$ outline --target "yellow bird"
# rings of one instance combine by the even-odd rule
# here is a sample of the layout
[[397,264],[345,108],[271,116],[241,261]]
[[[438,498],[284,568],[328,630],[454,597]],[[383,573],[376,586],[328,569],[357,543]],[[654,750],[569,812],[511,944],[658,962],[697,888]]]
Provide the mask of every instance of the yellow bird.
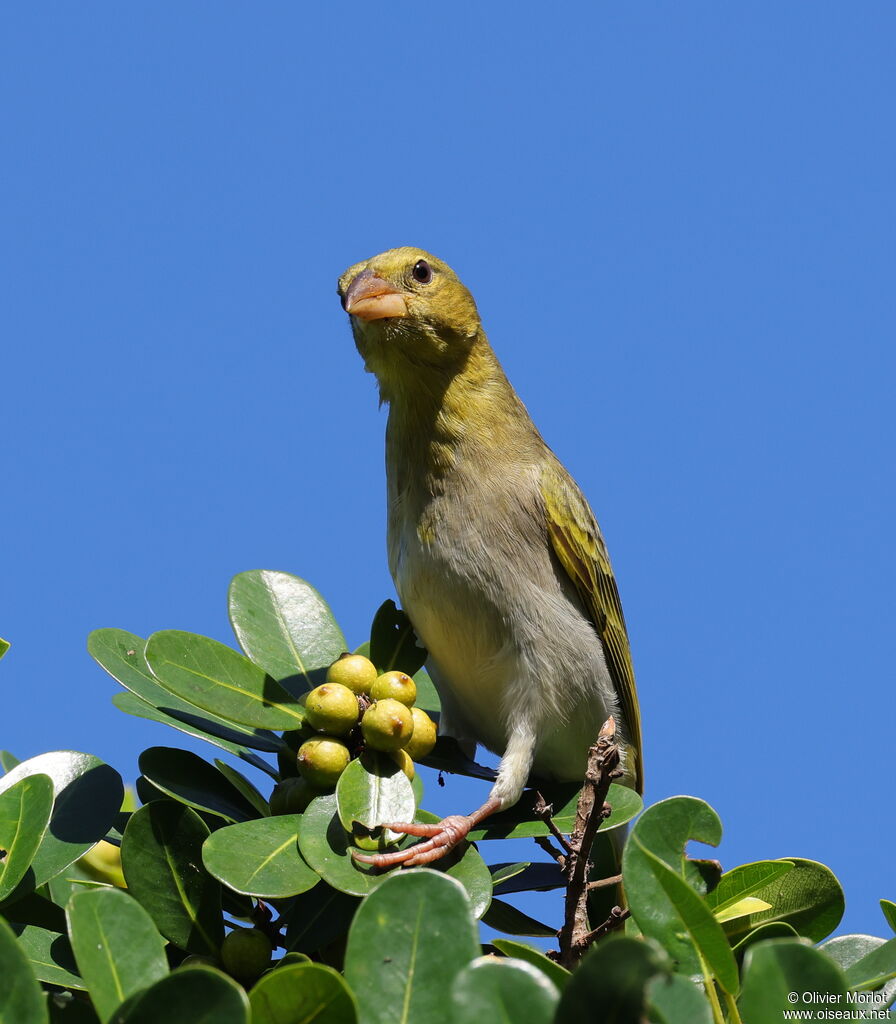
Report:
[[428,654],[427,666],[442,700],[441,733],[454,736],[470,752],[477,742],[502,756],[490,799],[470,815],[454,815],[433,826],[389,822],[390,829],[424,837],[424,841],[403,851],[362,858],[380,867],[425,864],[440,857],[485,817],[518,801],[529,775],[568,781],[583,779],[588,750],[608,716],[614,715],[623,754],[623,783],[642,791],[641,724],[629,644],[618,592],[604,541],[591,509],[572,478],[545,443],[506,376],[484,332],[473,297],[448,265],[420,249],[402,246],[353,265],[339,278],[338,291],[367,370],[378,378],[381,400],[389,404],[386,444],[389,565],[400,600]]

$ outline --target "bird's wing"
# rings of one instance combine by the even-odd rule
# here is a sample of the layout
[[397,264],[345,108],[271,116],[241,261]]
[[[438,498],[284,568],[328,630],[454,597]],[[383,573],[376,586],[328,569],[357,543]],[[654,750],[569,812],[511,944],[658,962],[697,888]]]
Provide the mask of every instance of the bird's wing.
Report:
[[634,761],[632,767],[637,791],[643,792],[642,742],[640,714],[628,637],[617,587],[604,539],[587,503],[575,484],[560,464],[550,459],[540,481],[546,511],[548,532],[555,554],[576,588],[603,644],[607,665],[617,692],[631,744],[630,756]]

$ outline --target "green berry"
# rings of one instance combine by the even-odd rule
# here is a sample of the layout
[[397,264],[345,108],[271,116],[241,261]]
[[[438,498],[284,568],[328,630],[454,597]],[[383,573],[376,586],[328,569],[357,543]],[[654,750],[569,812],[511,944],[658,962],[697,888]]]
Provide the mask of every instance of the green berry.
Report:
[[389,752],[399,749],[409,741],[413,732],[413,721],[411,710],[399,701],[392,699],[384,699],[372,705],[364,712],[361,722],[361,728],[365,743],[373,749]]
[[372,684],[377,677],[377,671],[373,663],[367,658],[362,655],[345,653],[330,666],[327,672],[326,683],[337,683],[347,687],[357,694],[368,694]]
[[398,671],[389,671],[377,677],[371,688],[370,695],[375,702],[386,699],[395,699],[409,708],[413,705],[417,697],[416,685],[411,677],[405,673]]
[[334,786],[350,761],[350,755],[347,745],[340,740],[328,737],[320,737],[306,741],[298,751],[297,763],[300,774],[312,785],[325,788]]
[[295,814],[303,812],[314,797],[318,796],[321,791],[310,783],[305,777],[289,777],[277,784],[272,793],[269,801],[272,815],[280,815]]
[[258,929],[236,928],[225,937],[220,950],[221,961],[226,972],[236,979],[243,981],[251,981],[257,978],[270,964],[272,952],[272,945],[266,934]]
[[417,761],[429,754],[434,747],[437,739],[437,728],[435,722],[422,710],[416,707],[411,709],[414,727],[411,739],[405,744],[404,749],[413,760]]
[[356,694],[346,686],[336,683],[326,683],[307,693],[305,705],[307,722],[319,732],[334,736],[343,736],[348,734],[358,722],[360,711]]
[[410,781],[413,781],[416,773],[413,759],[408,754],[406,749],[399,749],[390,752],[390,756],[398,765]]

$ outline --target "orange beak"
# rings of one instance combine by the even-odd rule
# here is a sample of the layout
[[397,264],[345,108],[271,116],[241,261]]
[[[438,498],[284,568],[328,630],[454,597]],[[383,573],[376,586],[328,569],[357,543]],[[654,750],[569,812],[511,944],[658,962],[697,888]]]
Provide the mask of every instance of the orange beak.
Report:
[[370,321],[387,318],[407,317],[408,313],[404,294],[392,285],[369,270],[364,270],[356,276],[347,290],[343,304],[346,311],[351,315],[365,321]]

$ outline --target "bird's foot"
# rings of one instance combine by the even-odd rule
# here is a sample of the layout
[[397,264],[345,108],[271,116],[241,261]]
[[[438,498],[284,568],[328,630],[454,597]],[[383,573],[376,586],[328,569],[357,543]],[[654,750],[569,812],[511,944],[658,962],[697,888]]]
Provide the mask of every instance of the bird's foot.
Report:
[[501,807],[501,801],[492,798],[471,815],[451,815],[434,824],[412,823],[391,823],[382,827],[397,833],[425,838],[425,841],[403,850],[373,855],[367,855],[352,850],[353,859],[381,869],[399,866],[413,867],[431,863],[443,857],[464,840],[474,826]]

